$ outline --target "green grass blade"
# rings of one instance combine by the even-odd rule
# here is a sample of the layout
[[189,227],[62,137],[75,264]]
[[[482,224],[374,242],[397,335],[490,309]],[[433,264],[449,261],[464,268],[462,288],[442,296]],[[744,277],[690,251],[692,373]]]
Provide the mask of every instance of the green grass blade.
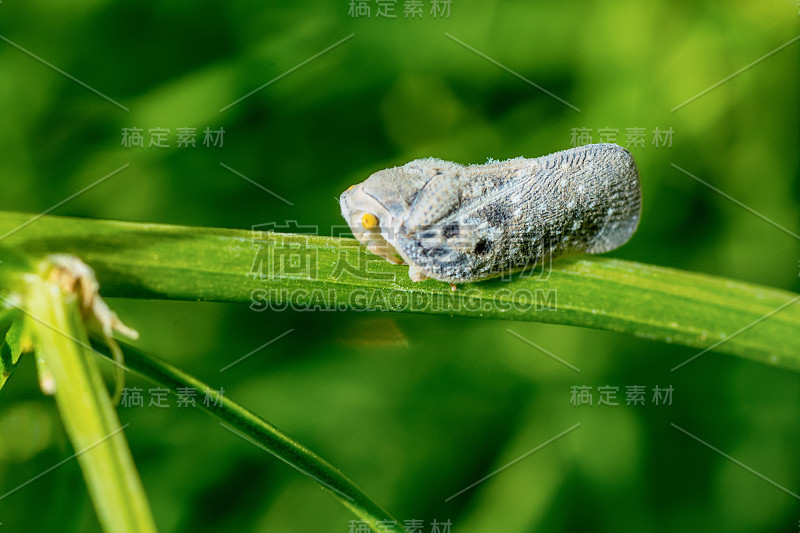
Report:
[[[431,280],[415,284],[408,279],[407,267],[390,264],[355,245],[352,239],[51,217],[43,217],[5,239],[3,243],[29,254],[68,252],[78,255],[95,269],[106,296],[247,302],[254,308],[288,305],[309,308],[369,309],[546,322],[618,331],[650,339],[719,351],[794,370],[800,369],[800,294],[711,276],[604,257],[582,257],[555,261],[547,276],[517,277],[512,281],[495,280],[462,285],[453,293],[447,284]],[[31,215],[0,212],[0,232],[8,232],[30,220]]]
[[28,281],[25,296],[26,316],[33,334],[37,353],[55,385],[55,400],[68,435],[73,446],[101,524],[106,532],[148,533],[157,531],[151,512],[123,432],[125,426],[121,426],[100,373],[96,357],[89,348],[86,332],[74,297],[66,294],[53,284],[33,275]]
[[[178,389],[187,388],[202,391],[219,404],[198,402],[199,407],[220,420],[220,424],[233,433],[268,452],[317,482],[323,488],[327,490],[376,532],[386,531],[378,525],[378,521],[393,520],[390,514],[366,495],[356,484],[335,467],[255,414],[215,391],[205,383],[153,356],[144,354],[132,347],[121,343],[126,367],[164,387],[168,387],[177,393]],[[110,352],[100,341],[94,344],[98,351],[111,358]],[[405,530],[398,522],[393,529],[399,533]]]

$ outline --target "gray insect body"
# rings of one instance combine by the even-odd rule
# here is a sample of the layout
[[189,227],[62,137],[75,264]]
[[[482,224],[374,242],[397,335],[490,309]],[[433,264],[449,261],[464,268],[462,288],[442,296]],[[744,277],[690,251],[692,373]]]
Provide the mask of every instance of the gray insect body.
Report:
[[616,144],[594,144],[562,151],[534,159],[517,158],[506,161],[467,166],[431,158],[415,160],[402,166],[376,172],[365,181],[348,189],[340,197],[341,210],[356,238],[370,250],[392,262],[410,264],[409,276],[415,281],[432,278],[453,283],[467,282],[492,277],[555,257],[578,253],[603,253],[624,245],[636,230],[640,217],[641,191],[637,167],[631,153]]

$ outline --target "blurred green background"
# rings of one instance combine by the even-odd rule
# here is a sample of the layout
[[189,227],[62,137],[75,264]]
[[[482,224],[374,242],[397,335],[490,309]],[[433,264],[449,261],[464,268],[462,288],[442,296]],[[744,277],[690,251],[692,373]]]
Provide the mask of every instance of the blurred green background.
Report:
[[[395,19],[378,17],[379,3],[369,1],[370,16],[350,16],[350,0],[319,2],[143,2],[93,0],[55,3],[4,1],[0,5],[0,209],[40,213],[126,164],[130,166],[52,211],[62,215],[235,228],[292,220],[327,232],[340,223],[338,193],[377,170],[429,155],[462,163],[544,154],[571,146],[573,133],[582,129],[600,143],[602,130],[633,151],[639,165],[645,198],[639,233],[615,257],[713,274],[795,291],[800,290],[800,242],[673,167],[681,167],[794,233],[799,232],[800,42],[796,41],[676,111],[681,104],[799,35],[798,2],[555,2],[451,0],[448,16],[432,16],[433,0],[422,0],[422,18],[406,18],[404,0],[395,3]],[[681,427],[795,494],[800,493],[800,375],[711,352],[670,373],[697,351],[607,332],[549,325],[425,316],[334,312],[250,311],[245,305],[114,300],[116,311],[142,334],[139,345],[219,388],[341,468],[400,520],[452,522],[452,532],[592,531],[798,531],[800,501],[674,428]],[[348,532],[353,516],[320,487],[225,429],[197,409],[179,408],[173,395],[167,408],[120,408],[120,415],[161,531]],[[39,393],[29,356],[0,395],[0,493],[5,493],[72,454],[52,401]],[[76,461],[70,461],[0,501],[2,531],[99,531]],[[445,502],[457,492],[578,423],[579,427],[472,489]],[[581,369],[579,375],[507,333],[508,327]],[[597,386],[619,387],[618,406],[597,406]],[[574,386],[592,386],[595,406],[570,405]],[[124,148],[122,128],[143,128],[145,146]],[[219,369],[290,329],[294,331],[222,374]],[[645,406],[625,406],[625,388],[645,385]],[[177,147],[178,128],[197,128],[196,147]],[[673,388],[672,405],[653,405],[654,386]],[[168,128],[167,149],[148,146],[153,128]],[[204,129],[224,129],[223,146],[204,146]],[[557,96],[552,97],[461,44],[458,40]],[[221,162],[295,205],[289,205],[220,166]],[[120,105],[103,98],[44,63],[62,70]],[[627,141],[631,129],[644,133],[642,146]],[[344,42],[287,74],[283,74],[350,35]],[[671,141],[652,142],[656,131],[671,131]],[[147,404],[149,383],[131,378],[127,386],[142,386]]]

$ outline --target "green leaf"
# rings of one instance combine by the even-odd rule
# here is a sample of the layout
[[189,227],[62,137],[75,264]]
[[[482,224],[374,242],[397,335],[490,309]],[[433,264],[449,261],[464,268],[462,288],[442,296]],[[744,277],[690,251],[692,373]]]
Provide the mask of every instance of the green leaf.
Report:
[[[269,423],[194,377],[149,354],[145,354],[128,345],[122,344],[126,367],[164,387],[168,387],[177,393],[179,389],[188,388],[201,391],[212,400],[207,404],[199,401],[199,407],[220,420],[220,425],[251,444],[259,447],[283,461],[313,480],[335,497],[376,532],[386,531],[378,526],[378,521],[393,520],[389,513],[365,494],[357,485],[339,470],[304,446],[298,443]],[[99,351],[110,358],[110,351],[98,341],[95,346]],[[394,529],[399,533],[406,530],[398,523]]]
[[0,245],[0,337],[2,341],[0,345],[0,391],[12,374],[17,361],[22,353],[22,345],[23,321],[19,320],[21,312],[15,306],[20,303],[22,296],[18,289],[24,289],[24,275],[35,271],[35,261],[30,257],[14,249]]
[[[283,306],[310,308],[369,309],[546,322],[618,331],[653,340],[681,344],[703,350],[711,349],[786,368],[800,369],[800,294],[712,276],[603,257],[579,257],[556,261],[551,267],[534,276],[517,275],[510,282],[498,279],[458,286],[453,292],[447,284],[431,280],[415,283],[408,280],[407,267],[393,265],[365,251],[351,239],[246,231],[117,222],[45,216],[7,238],[4,243],[29,254],[68,252],[80,256],[95,269],[106,296],[245,302],[255,309]],[[29,221],[30,215],[0,212],[0,232],[7,232]]]
[[25,314],[34,337],[35,349],[42,366],[55,389],[55,400],[67,433],[73,446],[101,524],[106,532],[155,532],[156,528],[123,432],[126,426],[121,426],[100,373],[96,357],[90,347],[75,295],[65,293],[57,286],[37,276],[27,278],[25,296]]
[[24,322],[20,320],[13,321],[6,330],[6,324],[10,319],[18,314],[15,309],[5,309],[0,312],[0,332],[5,331],[4,339],[0,347],[0,391],[11,375],[22,352],[22,334]]

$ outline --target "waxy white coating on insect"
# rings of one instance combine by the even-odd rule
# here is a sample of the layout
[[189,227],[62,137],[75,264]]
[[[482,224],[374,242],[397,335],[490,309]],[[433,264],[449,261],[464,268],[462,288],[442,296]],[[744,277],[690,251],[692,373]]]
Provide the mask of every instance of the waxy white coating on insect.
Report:
[[461,283],[492,277],[555,257],[578,253],[602,253],[615,249],[628,241],[638,227],[641,205],[641,189],[636,163],[628,150],[615,144],[594,144],[570,149],[533,159],[518,158],[500,162],[466,166],[431,158],[412,161],[402,166],[376,172],[363,182],[347,189],[340,197],[341,210],[355,237],[372,252],[392,262],[409,264],[409,277],[415,281],[432,278],[452,283]]

